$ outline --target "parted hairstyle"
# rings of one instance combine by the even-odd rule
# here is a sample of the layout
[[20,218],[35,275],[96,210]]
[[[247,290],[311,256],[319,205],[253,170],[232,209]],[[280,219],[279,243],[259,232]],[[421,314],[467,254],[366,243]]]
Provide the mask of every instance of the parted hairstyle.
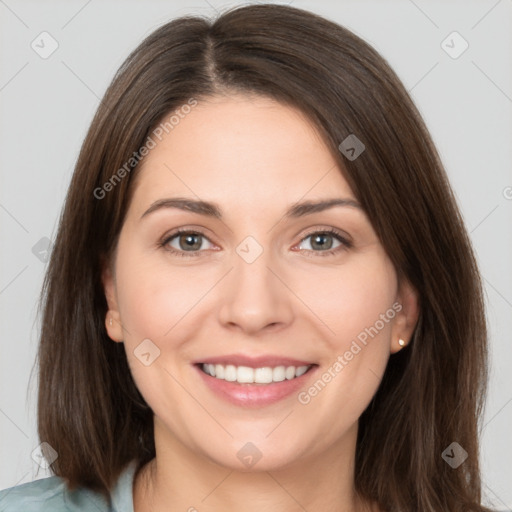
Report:
[[[217,95],[256,93],[300,109],[315,124],[370,221],[399,276],[406,278],[418,293],[421,311],[411,342],[399,352],[392,354],[377,392],[359,420],[355,467],[355,490],[366,499],[376,500],[385,511],[459,512],[482,511],[478,440],[488,380],[487,332],[481,280],[470,240],[438,153],[418,111],[397,75],[375,49],[344,27],[308,11],[276,4],[260,4],[231,8],[214,19],[190,15],[170,21],[150,34],[125,60],[106,91],[82,145],[59,222],[59,226],[40,297],[41,329],[39,354],[38,435],[59,453],[51,470],[67,480],[70,490],[80,485],[108,494],[126,463],[136,459],[139,468],[155,457],[153,414],[132,380],[123,344],[111,342],[104,327],[107,305],[100,274],[114,251],[132,193],[141,149],[157,126],[181,106]],[[469,454],[456,470],[444,461],[441,453],[455,441]],[[338,147],[352,133],[366,146],[357,159],[347,158]]]

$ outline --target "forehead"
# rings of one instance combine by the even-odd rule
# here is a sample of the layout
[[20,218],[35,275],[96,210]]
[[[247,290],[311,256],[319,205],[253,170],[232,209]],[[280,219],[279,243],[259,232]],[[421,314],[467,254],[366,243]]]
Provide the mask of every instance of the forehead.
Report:
[[165,195],[194,195],[203,199],[209,198],[221,203],[226,202],[234,206],[251,206],[256,208],[276,203],[291,203],[306,195],[311,196],[342,195],[346,197],[354,197],[341,173],[339,165],[312,122],[299,110],[266,97],[251,95],[235,95],[227,97],[215,97],[200,102],[179,118],[178,122],[159,132],[159,138],[153,137],[156,144],[142,161],[137,173],[133,198],[133,203],[142,203],[139,208]]

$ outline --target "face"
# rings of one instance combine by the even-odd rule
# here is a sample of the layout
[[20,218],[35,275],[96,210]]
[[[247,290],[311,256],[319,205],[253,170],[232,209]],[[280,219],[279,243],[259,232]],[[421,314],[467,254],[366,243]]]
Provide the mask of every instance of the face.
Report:
[[[104,285],[109,308],[106,325],[110,338],[124,344],[135,383],[155,414],[155,436],[158,444],[175,443],[189,453],[227,467],[249,469],[258,456],[257,470],[269,470],[312,459],[325,451],[340,452],[357,430],[358,419],[375,393],[391,353],[399,349],[398,338],[409,340],[417,313],[415,293],[404,282],[399,285],[394,268],[330,151],[307,119],[296,110],[266,98],[240,95],[201,101],[156,143],[142,162],[111,269],[104,269]],[[333,200],[339,202],[313,208],[305,205]]]

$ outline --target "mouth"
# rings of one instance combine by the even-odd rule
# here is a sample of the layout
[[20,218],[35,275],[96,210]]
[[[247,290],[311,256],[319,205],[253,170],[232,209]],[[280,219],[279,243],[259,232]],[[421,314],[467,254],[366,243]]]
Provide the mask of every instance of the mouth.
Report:
[[299,366],[286,366],[282,365],[273,367],[267,366],[254,368],[247,366],[237,366],[230,364],[225,365],[221,364],[202,363],[198,365],[202,371],[206,374],[217,379],[229,382],[236,382],[240,384],[260,384],[264,385],[296,379],[308,372],[313,366],[312,364]]
[[305,387],[308,381],[318,368],[318,364],[286,358],[266,357],[250,358],[243,356],[228,356],[230,357],[214,358],[196,362],[192,365],[197,369],[203,384],[218,397],[236,406],[253,408],[267,406],[296,395],[301,387]]

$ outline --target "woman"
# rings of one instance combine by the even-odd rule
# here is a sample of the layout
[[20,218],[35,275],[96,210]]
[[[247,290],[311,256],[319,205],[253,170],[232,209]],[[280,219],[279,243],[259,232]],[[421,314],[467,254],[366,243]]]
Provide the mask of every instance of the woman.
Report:
[[487,381],[486,329],[480,279],[470,241],[438,155],[421,117],[395,73],[373,48],[344,28],[305,10],[270,4],[242,7],[226,12],[212,23],[197,17],[179,18],[156,30],[126,59],[106,93],[83,145],[66,201],[44,285],[38,419],[42,449],[56,476],[7,490],[0,494],[0,510],[223,511],[227,510],[482,511],[477,432]]

